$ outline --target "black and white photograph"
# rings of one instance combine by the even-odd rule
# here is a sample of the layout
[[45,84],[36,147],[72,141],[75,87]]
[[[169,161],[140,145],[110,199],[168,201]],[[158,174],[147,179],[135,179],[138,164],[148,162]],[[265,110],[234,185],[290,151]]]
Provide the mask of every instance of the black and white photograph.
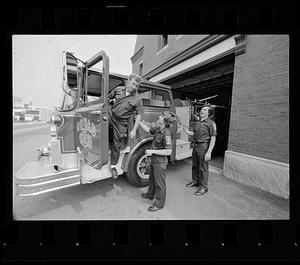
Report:
[[12,38],[13,132],[12,204],[13,220],[19,221],[54,220],[270,220],[290,220],[289,103],[289,35],[280,34],[238,35],[71,35],[34,35],[14,34]]

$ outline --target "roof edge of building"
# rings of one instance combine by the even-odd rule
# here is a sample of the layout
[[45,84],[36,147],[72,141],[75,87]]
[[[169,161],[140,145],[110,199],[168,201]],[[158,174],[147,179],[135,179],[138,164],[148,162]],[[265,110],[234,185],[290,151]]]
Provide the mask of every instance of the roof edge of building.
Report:
[[188,59],[196,54],[197,54],[219,43],[228,38],[232,37],[232,35],[211,35],[206,38],[202,40],[201,40],[192,46],[171,58],[156,68],[152,70],[143,76],[143,78],[148,79],[170,68],[179,63]]

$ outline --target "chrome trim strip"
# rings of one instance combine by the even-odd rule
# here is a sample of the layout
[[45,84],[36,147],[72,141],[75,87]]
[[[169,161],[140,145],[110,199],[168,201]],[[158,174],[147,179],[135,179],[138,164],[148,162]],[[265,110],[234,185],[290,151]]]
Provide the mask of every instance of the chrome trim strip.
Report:
[[[31,178],[32,179],[37,179],[46,177],[56,175],[60,175],[66,173],[68,173],[74,171],[78,171],[81,169],[77,168],[73,168],[75,169],[70,169],[62,171],[54,172],[49,174],[38,176]],[[24,169],[26,165],[27,166],[28,166],[30,162],[26,162],[28,163],[21,169]],[[15,176],[16,178],[21,180],[25,180],[26,179],[21,179],[17,177],[17,173]],[[21,170],[19,171],[18,172],[18,173],[22,171]]]
[[74,175],[62,178],[52,180],[43,182],[41,182],[33,184],[23,185],[25,184],[17,184],[18,187],[23,188],[29,188],[33,187],[32,188],[41,186],[49,184],[54,184],[54,183],[62,181],[80,177],[80,175],[76,174],[78,175]]
[[23,197],[28,196],[37,195],[49,192],[58,190],[74,186],[82,184],[79,182],[81,181],[74,183],[63,186],[56,188],[54,188],[50,189],[37,192],[28,194],[23,194],[21,193],[17,195],[19,196],[25,196]]

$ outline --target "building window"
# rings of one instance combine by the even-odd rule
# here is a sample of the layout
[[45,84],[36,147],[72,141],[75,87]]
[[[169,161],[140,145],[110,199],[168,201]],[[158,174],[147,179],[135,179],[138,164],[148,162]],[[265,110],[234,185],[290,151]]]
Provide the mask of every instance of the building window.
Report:
[[139,75],[142,76],[143,72],[143,63],[142,61],[139,65]]
[[162,35],[162,48],[168,44],[168,35]]
[[158,42],[158,51],[159,51],[165,47],[167,46],[168,42],[168,35],[159,35]]

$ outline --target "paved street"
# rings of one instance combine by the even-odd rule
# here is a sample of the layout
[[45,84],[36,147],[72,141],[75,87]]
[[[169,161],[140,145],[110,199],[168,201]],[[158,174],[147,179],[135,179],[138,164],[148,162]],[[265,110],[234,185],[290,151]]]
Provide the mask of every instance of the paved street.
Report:
[[28,123],[21,124],[23,123],[14,124],[13,127],[13,171],[14,173],[22,167],[28,160],[32,160],[36,158],[38,148],[47,144],[50,138],[50,123],[41,122],[37,123],[37,122],[32,124]]
[[[20,220],[124,220],[201,220],[230,219],[234,220],[241,219],[289,219],[289,201],[271,194],[239,184],[221,175],[212,167],[209,180],[209,192],[203,196],[194,196],[195,188],[186,188],[185,184],[191,180],[191,159],[186,159],[169,166],[167,173],[167,195],[165,208],[153,213],[146,211],[152,201],[139,197],[148,188],[136,188],[130,185],[125,177],[121,176],[117,180],[107,179],[90,184],[80,185],[63,190],[31,197],[23,197],[15,196],[13,210],[15,219]],[[50,124],[41,124],[34,128],[28,127],[14,130],[14,165],[13,172],[17,172],[28,160],[36,158],[36,150],[39,146],[47,144],[50,136]]]

